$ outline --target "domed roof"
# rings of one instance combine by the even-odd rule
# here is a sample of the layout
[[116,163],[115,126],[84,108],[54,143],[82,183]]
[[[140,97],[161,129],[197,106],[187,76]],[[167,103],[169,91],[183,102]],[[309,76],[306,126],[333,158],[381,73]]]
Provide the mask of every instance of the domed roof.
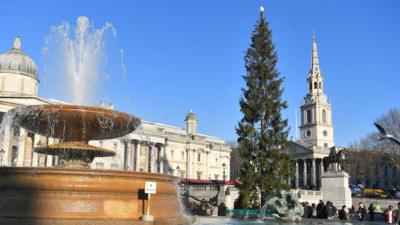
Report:
[[196,115],[191,111],[193,110],[190,110],[190,111],[187,115],[185,119],[185,121],[192,120],[196,120],[197,121]]
[[0,73],[13,73],[26,75],[32,77],[36,79],[38,79],[37,71],[37,67],[33,60],[28,56],[21,50],[21,45],[20,38],[17,36],[14,41],[13,47],[11,50],[0,55]]

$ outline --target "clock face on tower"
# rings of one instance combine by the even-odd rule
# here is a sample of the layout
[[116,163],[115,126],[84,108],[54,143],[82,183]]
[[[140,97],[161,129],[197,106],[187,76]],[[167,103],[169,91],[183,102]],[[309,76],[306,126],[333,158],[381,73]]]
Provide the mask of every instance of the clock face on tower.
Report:
[[325,136],[327,136],[327,131],[325,129],[323,132],[324,137]]
[[312,131],[308,130],[304,133],[304,135],[306,138],[311,136],[311,132]]

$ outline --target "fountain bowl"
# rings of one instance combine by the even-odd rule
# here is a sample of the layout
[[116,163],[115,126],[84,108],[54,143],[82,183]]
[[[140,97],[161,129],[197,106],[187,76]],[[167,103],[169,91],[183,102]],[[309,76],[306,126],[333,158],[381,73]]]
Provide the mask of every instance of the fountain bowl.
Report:
[[147,197],[143,191],[146,181],[157,182],[157,193],[151,196],[151,213],[155,219],[154,224],[191,224],[190,219],[183,216],[177,193],[176,177],[151,173],[133,172],[109,170],[89,170],[46,168],[12,167],[0,167],[0,190],[1,194],[0,209],[0,224],[13,224],[42,225],[53,224],[62,225],[67,224],[71,225],[102,224],[122,225],[139,224],[152,224],[139,221],[145,212],[147,205]]
[[11,110],[14,116],[14,120],[19,126],[23,127],[32,132],[49,137],[56,138],[66,141],[83,141],[96,140],[111,139],[123,136],[132,132],[140,125],[140,119],[127,113],[117,111],[105,108],[90,106],[73,105],[63,104],[49,104],[47,105],[33,105],[18,107]]

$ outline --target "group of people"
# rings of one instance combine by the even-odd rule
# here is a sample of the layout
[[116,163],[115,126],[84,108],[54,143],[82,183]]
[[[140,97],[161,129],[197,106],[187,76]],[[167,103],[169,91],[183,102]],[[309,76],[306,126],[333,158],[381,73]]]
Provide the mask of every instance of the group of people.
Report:
[[333,219],[336,214],[337,214],[337,210],[335,206],[333,206],[333,203],[329,201],[326,202],[326,205],[321,199],[318,204],[312,203],[311,206],[308,202],[304,202],[303,205],[304,209],[304,213],[303,217],[305,218],[309,218],[328,219]]
[[185,208],[189,209],[189,210],[192,215],[207,216],[226,216],[227,212],[227,208],[223,202],[218,205],[219,204],[211,204],[204,199],[203,199],[198,203],[188,201]]
[[[303,202],[304,212],[303,218],[333,219],[338,213],[338,219],[347,221],[352,218],[356,219],[360,221],[366,221],[368,217],[370,221],[375,221],[375,214],[378,212],[382,212],[379,205],[375,205],[371,203],[368,208],[361,202],[359,204],[357,210],[353,205],[350,209],[343,205],[341,209],[338,211],[335,206],[333,206],[332,202],[328,201],[325,204],[321,199],[317,205],[314,203],[310,205],[308,202]],[[387,206],[389,207],[383,211],[383,215],[386,223],[391,224],[395,224],[400,225],[400,202],[399,202],[396,209],[391,205]]]

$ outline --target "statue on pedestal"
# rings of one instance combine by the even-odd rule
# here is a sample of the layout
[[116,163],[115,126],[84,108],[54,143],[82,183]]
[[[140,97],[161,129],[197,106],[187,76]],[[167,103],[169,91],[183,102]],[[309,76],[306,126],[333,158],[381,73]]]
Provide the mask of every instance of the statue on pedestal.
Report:
[[345,154],[344,150],[337,151],[337,148],[335,147],[331,147],[330,150],[329,156],[323,158],[323,164],[326,169],[327,167],[327,171],[335,172],[339,172],[342,171],[342,164],[345,159]]

